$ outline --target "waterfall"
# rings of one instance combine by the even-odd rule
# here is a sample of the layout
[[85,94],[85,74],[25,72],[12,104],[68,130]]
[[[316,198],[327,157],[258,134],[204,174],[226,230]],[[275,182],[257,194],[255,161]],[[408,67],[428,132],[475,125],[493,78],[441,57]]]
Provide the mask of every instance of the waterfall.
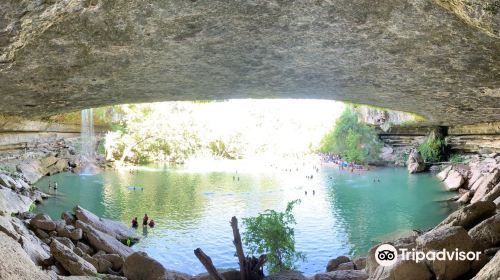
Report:
[[80,175],[93,175],[97,173],[99,169],[96,164],[96,145],[94,129],[93,114],[93,109],[86,109],[81,111],[81,164]]

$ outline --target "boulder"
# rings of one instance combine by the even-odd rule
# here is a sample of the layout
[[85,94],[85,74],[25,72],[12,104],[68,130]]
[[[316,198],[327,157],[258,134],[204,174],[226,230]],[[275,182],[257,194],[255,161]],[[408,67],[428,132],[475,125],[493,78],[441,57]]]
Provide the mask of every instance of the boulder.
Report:
[[2,256],[2,260],[0,262],[0,279],[5,280],[51,280],[48,275],[41,271],[32,261],[17,241],[8,236],[2,232],[0,232],[0,256]]
[[11,222],[12,219],[13,218],[0,215],[0,232],[2,232],[4,233],[15,240],[18,240],[20,237],[19,233],[16,231]]
[[366,265],[366,257],[360,257],[353,260],[353,261],[357,270],[365,269]]
[[177,272],[169,271],[165,268],[157,261],[153,259],[143,252],[135,252],[126,258],[125,262],[123,266],[123,272],[125,277],[130,280],[168,280],[172,279],[181,280],[186,280],[191,279],[191,276]]
[[[94,256],[99,259],[100,258],[104,259],[108,261],[112,264],[111,268],[115,271],[120,271],[123,266],[124,262],[125,262],[125,258],[116,254],[103,254],[105,255]],[[227,275],[231,274],[228,271]],[[237,273],[238,273],[239,276],[239,270]]]
[[339,264],[339,265],[336,270],[352,270],[356,269],[356,268],[355,264],[351,261],[349,262],[343,263]]
[[500,183],[496,183],[498,184],[490,190],[481,200],[490,201],[495,201],[499,196],[500,198]]
[[407,162],[407,168],[410,174],[411,173],[416,173],[424,171],[426,167],[424,161],[419,152],[415,149],[413,149],[410,153]]
[[128,239],[137,240],[138,238],[136,231],[130,228],[123,223],[111,220],[100,218],[94,214],[87,210],[77,205],[74,209],[75,214],[77,219],[89,225],[98,230],[116,238],[117,239],[125,243]]
[[51,156],[44,158],[40,160],[40,164],[42,167],[47,169],[49,167],[55,164],[58,160],[59,159],[54,156]]
[[444,181],[444,183],[447,189],[451,191],[454,191],[461,187],[462,185],[465,181],[464,177],[458,171],[454,170],[450,170],[448,174],[448,175]]
[[484,179],[473,189],[474,193],[474,194],[471,200],[471,203],[475,203],[475,202],[480,200],[499,183],[500,175],[500,170],[496,169],[492,172],[485,176],[483,176]]
[[[241,278],[240,271],[235,269],[218,269],[219,274],[220,274],[227,280],[240,280]],[[207,273],[203,273],[198,275],[197,275],[190,280],[212,280],[213,278]],[[303,276],[302,277],[304,278],[295,278],[293,279],[307,280],[307,278]],[[286,279],[291,279],[289,278],[283,278]],[[277,279],[279,278],[274,278]]]
[[449,165],[436,175],[437,177],[440,181],[444,181],[447,177],[449,172],[452,170],[453,166],[451,165]]
[[451,214],[444,220],[436,226],[436,229],[446,227],[457,226],[461,226],[468,230],[485,219],[493,215],[495,212],[496,207],[494,203],[490,201],[480,201],[469,205],[456,211]]
[[82,242],[77,242],[76,247],[80,249],[85,253],[90,255],[94,253],[94,251],[91,247],[86,244]]
[[78,241],[78,240],[82,239],[83,233],[82,229],[77,228],[72,231],[71,231],[70,235],[70,239],[75,240],[73,241]]
[[320,273],[313,276],[312,279],[315,280],[363,280],[368,279],[368,275],[365,271],[361,270],[336,270],[338,271],[333,271],[324,273]]
[[30,224],[33,228],[37,229],[35,228],[41,229],[47,231],[54,231],[56,228],[56,224],[48,215],[41,213],[40,213],[30,220]]
[[[445,249],[449,252],[455,251],[457,249],[460,251],[472,251],[474,246],[471,238],[463,227],[457,226],[453,226],[432,230],[420,236],[416,239],[417,249],[426,253],[432,251],[440,251]],[[471,265],[469,261],[447,260],[436,260],[432,261],[429,261],[429,265],[435,275],[438,279],[449,280],[455,279],[463,275],[469,271]]]
[[38,160],[37,160],[30,162],[26,163],[22,163],[16,166],[17,171],[23,174],[24,178],[31,184],[35,183],[46,174],[46,173],[45,169],[44,171]]
[[[381,244],[376,244],[378,245],[373,246],[369,251],[366,258],[366,266],[365,268],[367,272],[370,276],[373,276],[375,272],[379,265],[375,257],[375,253],[377,249]],[[415,235],[410,235],[412,236],[400,238],[391,242],[387,242],[392,245],[399,250],[400,249],[404,248],[405,249],[411,250],[416,247],[416,240],[417,236]]]
[[403,260],[400,256],[394,265],[386,266],[379,266],[374,273],[371,279],[384,280],[426,280],[433,279],[433,275],[425,263],[423,262],[416,263],[415,261],[411,260]]
[[61,214],[61,219],[65,220],[66,224],[69,225],[74,225],[76,221],[76,217],[71,212],[67,211]]
[[52,254],[57,261],[69,272],[73,275],[96,275],[97,271],[94,266],[80,257],[67,247],[62,244],[56,240],[51,241],[50,249]]
[[482,251],[486,249],[494,247],[500,245],[500,213],[494,216],[487,219],[480,223],[470,230],[468,232],[469,236],[473,239],[477,249]]
[[469,201],[471,197],[471,195],[469,191],[466,192],[460,196],[460,197],[457,201],[457,203],[463,204],[467,204]]
[[98,250],[102,250],[107,253],[116,254],[125,257],[127,257],[134,252],[132,249],[123,244],[114,237],[109,235],[94,228],[90,225],[88,225],[79,220],[75,223],[77,228],[81,228],[86,237],[90,244],[92,246]]
[[11,214],[11,213],[26,212],[30,207],[33,202],[30,198],[19,194],[15,192],[10,189],[4,188],[0,188],[0,213]]
[[472,280],[496,280],[500,279],[500,251],[498,251],[492,259],[478,272]]
[[13,189],[15,190],[16,189],[21,187],[18,187],[18,183],[13,179],[9,176],[5,174],[0,174],[0,186],[2,186],[6,188]]
[[21,245],[23,249],[34,263],[38,265],[44,265],[50,257],[50,251],[47,245],[30,233],[29,235],[25,236],[21,236],[19,240],[18,240]]
[[76,247],[75,246],[71,240],[69,238],[65,237],[54,237],[54,239],[58,241],[62,244],[67,247],[71,250],[72,250]]
[[346,256],[340,256],[334,259],[331,259],[328,263],[326,268],[326,272],[328,272],[336,270],[340,264],[348,262],[350,262],[350,258]]

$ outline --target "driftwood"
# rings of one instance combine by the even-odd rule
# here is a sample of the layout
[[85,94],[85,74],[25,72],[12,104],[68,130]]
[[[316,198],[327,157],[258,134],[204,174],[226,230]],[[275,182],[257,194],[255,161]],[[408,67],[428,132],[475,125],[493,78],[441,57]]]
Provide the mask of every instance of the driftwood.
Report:
[[[240,276],[241,280],[260,280],[264,278],[263,266],[267,260],[267,255],[262,255],[258,258],[254,257],[246,256],[244,254],[241,238],[238,226],[238,221],[236,217],[232,217],[231,221],[231,225],[233,232],[233,236],[234,238],[233,243],[236,249],[236,253],[238,258],[240,269]],[[218,280],[225,280],[223,276],[217,271],[212,262],[210,257],[205,254],[199,247],[194,252],[197,257],[207,270],[213,279]]]
[[210,276],[215,280],[225,280],[225,278],[217,271],[212,262],[211,258],[204,253],[200,248],[197,248],[194,252],[194,253],[206,269]]

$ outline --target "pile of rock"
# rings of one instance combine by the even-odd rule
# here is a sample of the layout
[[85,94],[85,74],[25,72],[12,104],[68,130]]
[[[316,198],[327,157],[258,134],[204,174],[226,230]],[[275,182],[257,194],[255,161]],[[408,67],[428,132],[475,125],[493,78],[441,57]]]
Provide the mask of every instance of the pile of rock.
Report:
[[457,195],[457,201],[464,204],[470,203],[474,203],[478,201],[493,201],[496,205],[500,205],[500,154],[491,154],[484,158],[477,157],[466,164],[451,165],[444,168],[437,176],[442,181],[443,181],[448,190],[460,192],[458,197]]
[[83,208],[76,206],[73,213],[67,212],[62,213],[61,220],[53,220],[46,214],[30,215],[23,215],[31,228],[39,239],[49,247],[50,257],[44,260],[39,264],[48,269],[53,276],[60,275],[87,275],[92,276],[99,273],[116,276],[122,276],[125,259],[133,253],[132,249],[124,244],[128,240],[132,243],[136,242],[138,238],[134,230],[129,229],[126,225],[113,221],[100,218]]
[[48,197],[47,195],[41,192],[34,187],[30,186],[27,182],[23,180],[19,174],[9,175],[0,173],[0,211],[7,213],[11,213],[22,212],[27,211],[33,202],[40,203],[44,199]]
[[477,280],[490,279],[500,279],[500,213],[496,213],[496,205],[490,201],[479,201],[456,211],[433,229],[427,232],[389,242],[397,249],[405,248],[411,252],[414,249],[425,252],[445,250],[452,252],[456,250],[465,251],[481,252],[479,260],[472,261],[442,260],[416,262],[412,260],[404,260],[399,255],[396,263],[390,266],[380,266],[375,259],[375,253],[380,243],[370,249],[367,257],[365,270],[368,277],[375,279],[403,279],[407,280],[444,279],[473,279]]

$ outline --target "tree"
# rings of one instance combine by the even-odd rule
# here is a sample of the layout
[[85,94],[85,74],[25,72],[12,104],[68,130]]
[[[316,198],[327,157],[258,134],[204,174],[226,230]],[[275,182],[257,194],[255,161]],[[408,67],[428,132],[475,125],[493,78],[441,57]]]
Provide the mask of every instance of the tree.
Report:
[[325,153],[333,153],[341,155],[346,161],[361,163],[367,163],[377,161],[382,145],[374,128],[371,127],[359,121],[358,114],[348,106],[337,120],[333,129],[323,137],[322,142],[321,140],[319,151]]
[[267,210],[255,217],[243,219],[246,230],[243,235],[243,239],[245,246],[247,246],[251,254],[267,254],[267,265],[270,273],[274,273],[282,271],[295,269],[296,262],[305,259],[305,255],[295,250],[295,241],[294,230],[292,227],[296,222],[292,212],[294,206],[300,202],[300,200],[289,202],[284,212],[279,212],[272,210]]

